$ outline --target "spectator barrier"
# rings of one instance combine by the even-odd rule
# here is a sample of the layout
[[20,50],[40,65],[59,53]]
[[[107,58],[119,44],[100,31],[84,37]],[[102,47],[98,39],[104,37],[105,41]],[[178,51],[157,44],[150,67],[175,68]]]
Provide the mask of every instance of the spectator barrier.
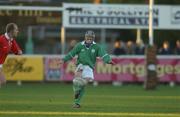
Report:
[[[62,65],[58,65],[58,61],[62,59],[62,56],[52,56],[48,55],[42,56],[41,55],[37,56],[38,55],[32,56],[28,56],[24,55],[26,56],[12,56],[8,57],[3,67],[7,80],[15,81],[19,80],[24,81],[42,81],[44,80],[49,82],[52,81],[72,81],[75,68],[75,63],[76,59],[74,59]],[[112,65],[108,64],[104,64],[99,58],[97,62],[94,72],[95,78],[96,81],[103,82],[119,81],[122,82],[143,82],[146,75],[145,62],[145,57],[143,56],[121,56],[119,57],[112,57],[112,59],[118,64]],[[180,56],[158,56],[157,74],[160,82],[180,82]]]

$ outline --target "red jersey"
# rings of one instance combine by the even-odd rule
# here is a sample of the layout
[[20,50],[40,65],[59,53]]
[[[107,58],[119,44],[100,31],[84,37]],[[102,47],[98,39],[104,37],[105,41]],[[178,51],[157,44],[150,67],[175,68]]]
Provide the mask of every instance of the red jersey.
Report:
[[13,52],[14,54],[18,54],[18,51],[21,50],[16,41],[14,40],[16,39],[9,39],[9,38],[7,34],[4,34],[0,36],[0,64],[3,64],[6,58],[9,53],[9,52]]

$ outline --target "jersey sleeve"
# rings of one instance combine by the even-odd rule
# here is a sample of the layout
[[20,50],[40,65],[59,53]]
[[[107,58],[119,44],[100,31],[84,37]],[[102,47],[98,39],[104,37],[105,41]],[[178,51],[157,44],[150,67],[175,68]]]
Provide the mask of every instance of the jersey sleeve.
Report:
[[2,39],[0,35],[0,48],[2,48]]
[[109,54],[107,54],[105,50],[101,47],[99,45],[98,50],[98,56],[102,58],[104,62],[105,63],[109,63],[111,60],[111,56],[110,58]]
[[12,41],[12,46],[11,50],[14,54],[18,54],[18,51],[21,51],[21,49],[15,40]]
[[67,55],[63,58],[64,62],[66,62],[70,60],[76,55],[80,52],[80,51],[81,46],[79,42]]
[[8,52],[9,52],[9,48],[6,44],[5,41],[6,41],[4,37],[2,36],[0,36],[0,55],[1,57],[0,58],[5,55],[7,56]]

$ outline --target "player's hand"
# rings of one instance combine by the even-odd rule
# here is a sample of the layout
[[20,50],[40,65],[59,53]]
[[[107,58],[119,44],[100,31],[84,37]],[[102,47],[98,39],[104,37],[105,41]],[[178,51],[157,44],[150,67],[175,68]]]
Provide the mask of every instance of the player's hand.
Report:
[[22,55],[22,50],[18,50],[18,55]]
[[108,64],[110,64],[114,65],[115,63],[115,62],[111,60]]
[[61,66],[62,64],[63,66],[64,62],[61,58],[61,60],[59,60],[58,59],[57,64]]

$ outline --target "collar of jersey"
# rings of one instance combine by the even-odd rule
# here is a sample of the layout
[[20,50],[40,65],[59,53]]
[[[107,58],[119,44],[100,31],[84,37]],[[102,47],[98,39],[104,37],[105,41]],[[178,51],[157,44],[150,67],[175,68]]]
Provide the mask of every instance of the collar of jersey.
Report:
[[13,38],[10,38],[6,32],[5,35],[5,36],[7,40],[11,40],[12,42]]
[[[84,45],[85,43],[85,41],[82,41],[81,44]],[[93,44],[97,44],[94,42],[93,40]]]

